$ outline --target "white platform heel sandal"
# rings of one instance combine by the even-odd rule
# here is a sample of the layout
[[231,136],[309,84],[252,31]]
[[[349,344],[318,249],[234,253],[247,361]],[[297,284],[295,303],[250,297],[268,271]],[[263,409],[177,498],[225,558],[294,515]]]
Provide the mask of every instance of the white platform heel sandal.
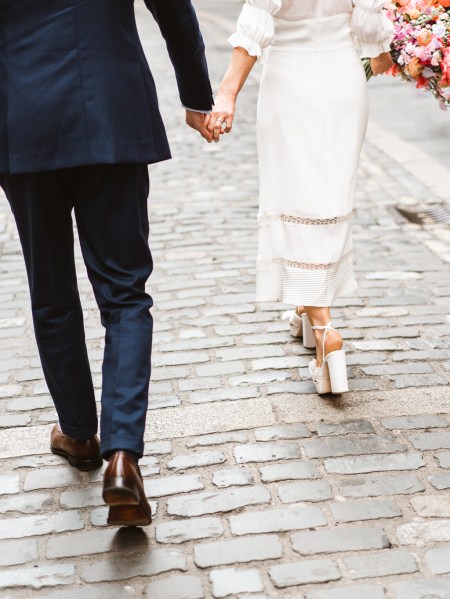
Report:
[[303,338],[303,344],[305,348],[312,349],[316,347],[316,342],[312,328],[309,320],[306,313],[302,313],[300,316],[296,311],[293,311],[289,318],[290,332],[291,336],[297,338]]
[[323,358],[321,367],[317,367],[317,360],[315,359],[310,362],[309,369],[318,394],[341,394],[349,391],[345,350],[344,349],[331,352],[325,356],[325,345],[327,332],[333,328],[330,322],[327,326],[311,326],[312,330],[324,330],[323,349]]

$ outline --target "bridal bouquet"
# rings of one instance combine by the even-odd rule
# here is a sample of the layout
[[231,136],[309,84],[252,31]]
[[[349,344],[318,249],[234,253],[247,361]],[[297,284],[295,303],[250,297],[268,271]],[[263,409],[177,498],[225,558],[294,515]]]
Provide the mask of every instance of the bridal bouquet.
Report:
[[[438,101],[442,109],[450,108],[450,10],[446,7],[450,5],[449,0],[395,0],[387,4],[387,14],[394,24],[394,37],[390,52],[395,65],[387,73],[407,81],[414,82],[417,88],[428,90]],[[363,60],[368,80],[371,76],[370,59]]]

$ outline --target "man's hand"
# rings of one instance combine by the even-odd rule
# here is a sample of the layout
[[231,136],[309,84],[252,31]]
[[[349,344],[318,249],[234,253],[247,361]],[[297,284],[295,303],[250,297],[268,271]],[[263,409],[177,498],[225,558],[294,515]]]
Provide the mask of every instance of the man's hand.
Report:
[[376,58],[372,58],[371,62],[372,70],[374,76],[380,75],[384,73],[390,69],[394,65],[393,61],[389,52],[385,52]]
[[205,140],[210,144],[213,140],[212,134],[208,130],[205,125],[205,114],[192,111],[186,109],[186,124],[190,127],[198,131]]

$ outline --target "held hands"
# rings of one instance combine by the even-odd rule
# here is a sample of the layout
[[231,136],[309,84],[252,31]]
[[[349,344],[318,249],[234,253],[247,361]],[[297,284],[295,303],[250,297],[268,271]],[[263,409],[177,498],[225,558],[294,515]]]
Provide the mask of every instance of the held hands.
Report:
[[[190,127],[198,131],[205,140],[210,144],[213,140],[211,133],[206,127],[205,121],[205,114],[192,111],[186,109],[186,124]],[[210,115],[206,115],[208,117]]]
[[371,59],[371,63],[372,71],[374,76],[380,75],[384,73],[390,69],[394,65],[393,61],[389,52],[384,52],[380,56]]
[[220,136],[226,133],[230,133],[232,129],[236,105],[236,96],[229,92],[219,90],[211,114],[205,116],[205,125],[212,138],[213,141],[217,143],[220,141]]

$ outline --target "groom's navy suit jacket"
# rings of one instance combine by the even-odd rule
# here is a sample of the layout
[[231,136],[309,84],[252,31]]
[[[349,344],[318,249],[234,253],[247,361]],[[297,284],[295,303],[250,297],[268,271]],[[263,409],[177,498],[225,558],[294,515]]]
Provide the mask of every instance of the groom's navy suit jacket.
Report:
[[[155,85],[138,36],[134,11],[134,0],[0,0],[0,172],[26,173],[103,163],[152,163],[171,157],[159,110]],[[212,96],[202,39],[191,0],[144,0],[160,27],[175,69],[182,105],[206,112],[212,108]]]

